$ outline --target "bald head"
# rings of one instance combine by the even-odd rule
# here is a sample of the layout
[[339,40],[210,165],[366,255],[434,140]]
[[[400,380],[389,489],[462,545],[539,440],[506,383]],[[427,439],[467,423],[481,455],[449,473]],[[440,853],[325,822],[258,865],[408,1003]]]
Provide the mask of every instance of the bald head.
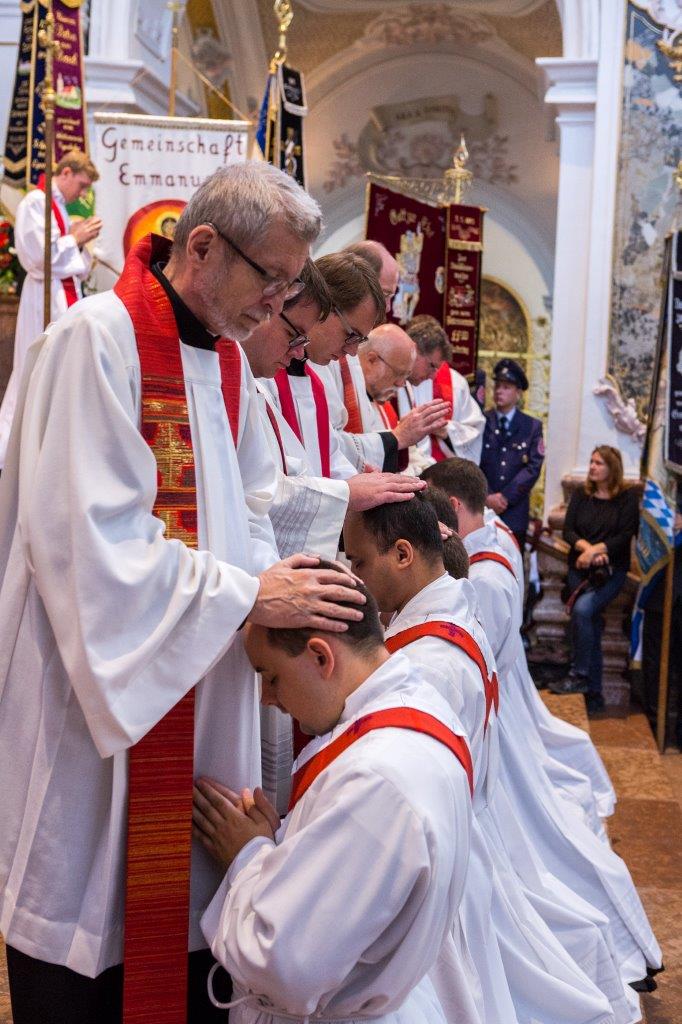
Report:
[[366,342],[360,346],[359,355],[368,393],[376,401],[383,402],[392,397],[398,388],[404,385],[412,370],[417,353],[415,344],[406,332],[396,324],[386,323],[371,331]]
[[367,260],[378,275],[386,305],[386,313],[390,312],[391,303],[397,289],[399,277],[399,268],[396,260],[384,245],[374,240],[366,240],[349,245],[346,250],[362,257]]

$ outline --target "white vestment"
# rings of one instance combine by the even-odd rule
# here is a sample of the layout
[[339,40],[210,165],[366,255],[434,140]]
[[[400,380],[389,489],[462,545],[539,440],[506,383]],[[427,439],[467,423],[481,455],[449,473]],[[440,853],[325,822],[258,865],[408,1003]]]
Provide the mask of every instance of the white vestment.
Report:
[[[644,975],[645,962],[653,967],[660,966],[660,951],[625,863],[594,833],[571,800],[570,779],[579,773],[568,774],[565,788],[560,792],[549,777],[556,771],[538,738],[513,671],[518,655],[514,648],[519,646],[517,620],[518,591],[510,573],[496,562],[485,561],[470,565],[470,579],[476,590],[484,626],[500,669],[500,761],[505,793],[544,866],[571,889],[607,917],[610,931],[609,943],[624,981],[636,980]],[[487,525],[463,538],[469,556],[479,551],[496,550],[495,526]]]
[[325,366],[311,362],[311,366],[322,380],[327,398],[332,426],[342,452],[355,468],[357,472],[362,472],[367,463],[381,470],[384,466],[385,450],[381,435],[385,429],[378,419],[377,415],[367,394],[363,372],[358,356],[348,356],[347,361],[357,398],[363,426],[363,433],[350,433],[345,430],[348,415],[344,402],[343,386],[340,367],[338,361],[333,361]]
[[[453,395],[453,409],[451,418],[447,425],[447,442],[438,438],[438,444],[443,455],[448,459],[454,455],[479,463],[481,454],[483,433],[485,426],[485,418],[478,404],[471,395],[467,381],[461,374],[451,368],[450,372]],[[413,387],[408,383],[405,387],[397,390],[399,417],[405,416],[412,408],[428,403],[434,399],[433,380],[428,379]],[[434,460],[431,454],[431,439],[428,435],[417,446],[420,456],[428,465],[433,464]]]
[[[275,542],[267,515],[276,487],[275,468],[261,426],[253,378],[242,352],[238,446],[235,451],[221,390],[217,353],[181,345],[196,472],[199,549],[165,538],[163,523],[152,515],[157,486],[157,462],[140,432],[140,365],[133,327],[127,309],[112,291],[82,301],[66,313],[28,353],[35,366],[24,382],[0,488],[0,692],[4,688],[0,709],[0,887],[0,926],[7,942],[25,953],[94,976],[122,959],[124,856],[127,796],[127,751],[165,715],[191,687],[196,686],[195,770],[240,788],[260,779],[258,684],[237,632],[256,600],[259,585],[254,576],[276,560]],[[192,854],[190,949],[205,946],[198,921],[221,877],[198,843]]]
[[[13,369],[0,409],[0,470],[4,465],[8,440],[17,401],[17,396],[27,352],[30,346],[43,333],[43,285],[45,214],[45,193],[35,188],[23,198],[17,208],[14,233],[16,251],[20,262],[27,274],[22,287],[14,341]],[[90,273],[91,259],[86,249],[80,250],[74,236],[69,234],[70,222],[66,204],[57,186],[53,183],[53,196],[63,218],[67,233],[61,237],[56,219],[52,213],[51,292],[51,320],[55,320],[67,310],[67,300],[62,281],[65,277],[73,277],[77,295],[81,296],[80,283]]]
[[[500,854],[489,850],[487,836],[478,820],[497,787],[499,746],[495,710],[484,733],[485,698],[481,673],[472,660],[449,641],[435,637],[420,637],[401,650],[450,704],[467,732],[474,761],[476,786],[469,871],[460,910],[460,919],[468,947],[479,976],[484,998],[486,1020],[531,1024],[537,1020],[551,1019],[553,1024],[614,1021],[608,1001],[576,965],[529,902],[518,879],[506,864],[501,873],[493,862]],[[429,621],[455,622],[474,638],[483,652],[490,674],[495,668],[493,655],[479,621],[475,618],[476,594],[469,580],[454,580],[446,574],[423,589],[393,618],[387,631],[387,637]],[[448,973],[440,967],[431,975],[439,995],[448,989]]]
[[[427,976],[449,934],[463,890],[469,853],[471,800],[466,773],[451,751],[432,738],[412,731],[383,728],[360,738],[318,776],[281,825],[276,842],[256,837],[238,854],[201,923],[213,953],[233,977],[236,998],[249,997],[231,1012],[233,1022],[270,1024],[284,1013],[292,1017],[330,1020],[373,1019],[389,1024],[438,1024],[445,1019]],[[406,658],[398,655],[388,660],[348,697],[340,720],[331,732],[311,740],[299,759],[298,768],[345,731],[357,718],[385,708],[406,707],[426,711],[460,735],[463,729],[441,697],[423,682]],[[469,1024],[477,1019],[459,1014],[458,1024]]]

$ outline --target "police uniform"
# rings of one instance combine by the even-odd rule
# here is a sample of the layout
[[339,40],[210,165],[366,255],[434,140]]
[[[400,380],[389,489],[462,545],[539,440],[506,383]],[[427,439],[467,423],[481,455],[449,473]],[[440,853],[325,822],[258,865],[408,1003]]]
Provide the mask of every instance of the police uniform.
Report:
[[[508,500],[508,506],[501,519],[515,534],[523,549],[529,521],[529,495],[541,471],[545,453],[541,421],[522,412],[516,407],[511,414],[507,414],[508,424],[502,422],[502,414],[495,409],[490,410],[485,414],[486,422],[484,433],[480,467],[487,479],[489,493],[500,493]],[[493,372],[494,380],[509,381],[525,391],[528,387],[528,380],[521,366],[514,360],[504,358],[497,363]]]

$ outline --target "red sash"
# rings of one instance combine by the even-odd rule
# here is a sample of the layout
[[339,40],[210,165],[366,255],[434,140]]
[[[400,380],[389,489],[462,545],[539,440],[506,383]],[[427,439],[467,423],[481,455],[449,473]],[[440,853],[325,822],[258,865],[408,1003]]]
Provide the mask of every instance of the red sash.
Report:
[[464,652],[477,666],[482,678],[486,701],[486,710],[484,726],[484,733],[488,723],[492,706],[497,714],[499,707],[499,687],[497,675],[494,671],[490,677],[485,658],[476,640],[463,628],[451,622],[433,620],[411,627],[385,639],[385,645],[389,652],[393,653],[426,636],[433,636],[449,642]]
[[343,353],[339,359],[339,364],[342,382],[343,392],[343,402],[348,414],[348,419],[344,429],[346,432],[359,434],[364,431],[362,420],[357,394],[348,362],[348,357]]
[[[318,375],[306,363],[305,372],[309,378],[315,406],[317,430],[322,476],[328,479],[331,475],[330,460],[330,424],[329,411],[324,387]],[[281,410],[284,418],[301,443],[305,447],[297,415],[290,383],[289,376],[285,370],[281,369],[277,373],[274,378],[279,394]]]
[[[449,415],[452,416],[453,406],[453,388],[449,364],[445,360],[441,365],[433,381],[433,399],[439,398],[449,403],[450,411]],[[435,461],[444,461],[448,457],[443,452],[440,446],[440,439],[434,434],[430,435],[431,445],[431,454]]]
[[481,551],[469,556],[469,564],[471,565],[485,561],[492,561],[500,564],[506,568],[516,580],[516,575],[512,566],[508,559],[504,556],[496,552],[488,551]]
[[[79,297],[74,278],[71,276],[59,279],[64,289],[67,305],[69,307],[78,301]],[[53,196],[51,206],[52,212],[55,218],[61,237],[63,237],[67,234],[66,225],[61,211]],[[44,192],[44,174],[40,176],[37,184],[37,188]]]
[[268,401],[264,397],[266,411],[268,418],[279,447],[281,458],[283,474],[288,475],[285,451],[279,426],[275,413]]
[[368,714],[355,721],[348,729],[314,756],[293,775],[289,812],[293,809],[319,775],[328,767],[346,750],[369,732],[383,728],[397,728],[410,730],[430,736],[446,746],[456,757],[466,772],[470,790],[473,796],[473,768],[471,756],[465,739],[457,735],[435,717],[414,708],[400,707],[379,710]]
[[374,402],[387,429],[392,430],[396,427],[399,421],[397,413],[391,400],[384,403]]
[[517,538],[513,531],[502,521],[499,519],[495,519],[494,524],[496,528],[501,530],[507,534],[513,541],[518,551],[522,550],[521,549]]
[[[129,792],[124,957],[124,1024],[186,1024],[188,927],[194,732],[194,688],[129,751]],[[114,290],[127,309],[133,323],[140,361],[142,382],[142,433],[157,461],[157,493],[153,512],[166,524],[166,536],[197,548],[197,507],[194,459],[177,326],[167,294],[149,268],[155,261],[169,258],[170,241],[149,234],[132,249]],[[215,346],[219,354],[223,395],[235,445],[239,419],[241,357],[237,344],[223,339]]]

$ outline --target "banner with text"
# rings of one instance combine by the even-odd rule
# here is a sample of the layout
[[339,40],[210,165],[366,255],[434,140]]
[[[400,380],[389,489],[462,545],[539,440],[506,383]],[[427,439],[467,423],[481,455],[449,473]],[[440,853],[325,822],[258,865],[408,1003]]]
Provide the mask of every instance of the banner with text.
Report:
[[[37,0],[21,2],[22,18],[16,72],[4,152],[5,181],[21,188],[36,184],[45,167],[44,112],[42,106],[45,71],[45,49],[40,43],[48,8]],[[53,162],[57,163],[68,150],[77,149],[88,152],[87,124],[84,91],[83,49],[81,15],[82,0],[53,0],[54,36],[57,46],[53,66],[55,97],[55,140]]]
[[443,325],[451,342],[453,351],[452,366],[463,375],[473,374],[476,368],[477,360],[483,240],[483,221],[484,211],[479,207],[459,205],[452,205],[447,208],[447,247]]
[[[249,123],[214,119],[157,117],[145,115],[95,113],[95,146],[94,159],[101,177],[95,186],[98,217],[103,219],[103,228],[95,248],[95,255],[111,272],[120,273],[127,252],[140,238],[151,232],[172,237],[177,219],[189,199],[204,180],[219,168],[246,160],[249,149]],[[98,274],[99,287],[110,287],[112,282]]]

